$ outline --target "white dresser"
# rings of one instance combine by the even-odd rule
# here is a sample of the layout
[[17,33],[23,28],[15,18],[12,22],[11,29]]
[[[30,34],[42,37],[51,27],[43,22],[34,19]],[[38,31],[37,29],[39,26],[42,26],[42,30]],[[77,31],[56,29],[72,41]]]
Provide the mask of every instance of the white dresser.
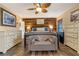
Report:
[[9,49],[19,43],[20,43],[22,38],[21,37],[21,31],[13,30],[9,31],[0,31],[0,52],[6,53],[8,49]]
[[72,24],[67,24],[65,27],[65,44],[77,51],[78,51],[78,24],[76,23],[70,23]]

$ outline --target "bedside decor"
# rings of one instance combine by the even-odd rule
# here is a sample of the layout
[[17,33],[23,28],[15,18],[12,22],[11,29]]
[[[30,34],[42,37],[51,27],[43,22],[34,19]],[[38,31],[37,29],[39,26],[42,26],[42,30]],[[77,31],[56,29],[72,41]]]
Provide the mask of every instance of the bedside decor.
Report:
[[1,17],[2,21],[2,25],[9,26],[14,26],[15,28],[16,24],[16,16],[9,12],[3,9],[1,9],[1,15],[2,19]]
[[49,25],[50,31],[51,33],[53,30],[53,25]]
[[79,19],[79,9],[72,11],[71,14],[71,20],[69,21],[78,21]]

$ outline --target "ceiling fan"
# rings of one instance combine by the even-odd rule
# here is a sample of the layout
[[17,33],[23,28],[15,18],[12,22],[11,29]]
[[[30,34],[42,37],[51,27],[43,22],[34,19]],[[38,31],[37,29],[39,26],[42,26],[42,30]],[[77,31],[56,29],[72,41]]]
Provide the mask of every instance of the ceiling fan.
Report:
[[41,12],[45,13],[49,10],[46,9],[52,4],[50,3],[34,3],[32,4],[36,7],[34,8],[29,8],[26,10],[35,10],[35,14],[39,14],[37,13]]

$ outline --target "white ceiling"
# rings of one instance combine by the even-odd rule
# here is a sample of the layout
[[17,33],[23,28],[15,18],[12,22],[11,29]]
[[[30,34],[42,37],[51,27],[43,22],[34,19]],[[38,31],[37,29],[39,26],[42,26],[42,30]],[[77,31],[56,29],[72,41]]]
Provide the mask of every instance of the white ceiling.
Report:
[[16,12],[16,14],[23,18],[29,17],[30,18],[40,18],[44,17],[42,18],[47,17],[45,18],[49,17],[47,18],[52,17],[57,17],[67,10],[68,9],[77,4],[71,3],[52,3],[50,7],[48,8],[48,12],[46,13],[40,13],[36,15],[35,13],[36,12],[32,10],[32,11],[26,9],[31,8],[35,6],[31,3],[4,3],[1,5],[3,5],[8,8],[12,11]]

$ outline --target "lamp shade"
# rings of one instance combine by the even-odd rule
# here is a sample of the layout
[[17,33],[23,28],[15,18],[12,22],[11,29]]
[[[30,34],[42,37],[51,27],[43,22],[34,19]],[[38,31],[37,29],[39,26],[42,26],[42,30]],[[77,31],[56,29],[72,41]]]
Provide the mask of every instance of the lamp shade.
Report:
[[49,28],[52,29],[53,29],[53,25],[49,25]]

